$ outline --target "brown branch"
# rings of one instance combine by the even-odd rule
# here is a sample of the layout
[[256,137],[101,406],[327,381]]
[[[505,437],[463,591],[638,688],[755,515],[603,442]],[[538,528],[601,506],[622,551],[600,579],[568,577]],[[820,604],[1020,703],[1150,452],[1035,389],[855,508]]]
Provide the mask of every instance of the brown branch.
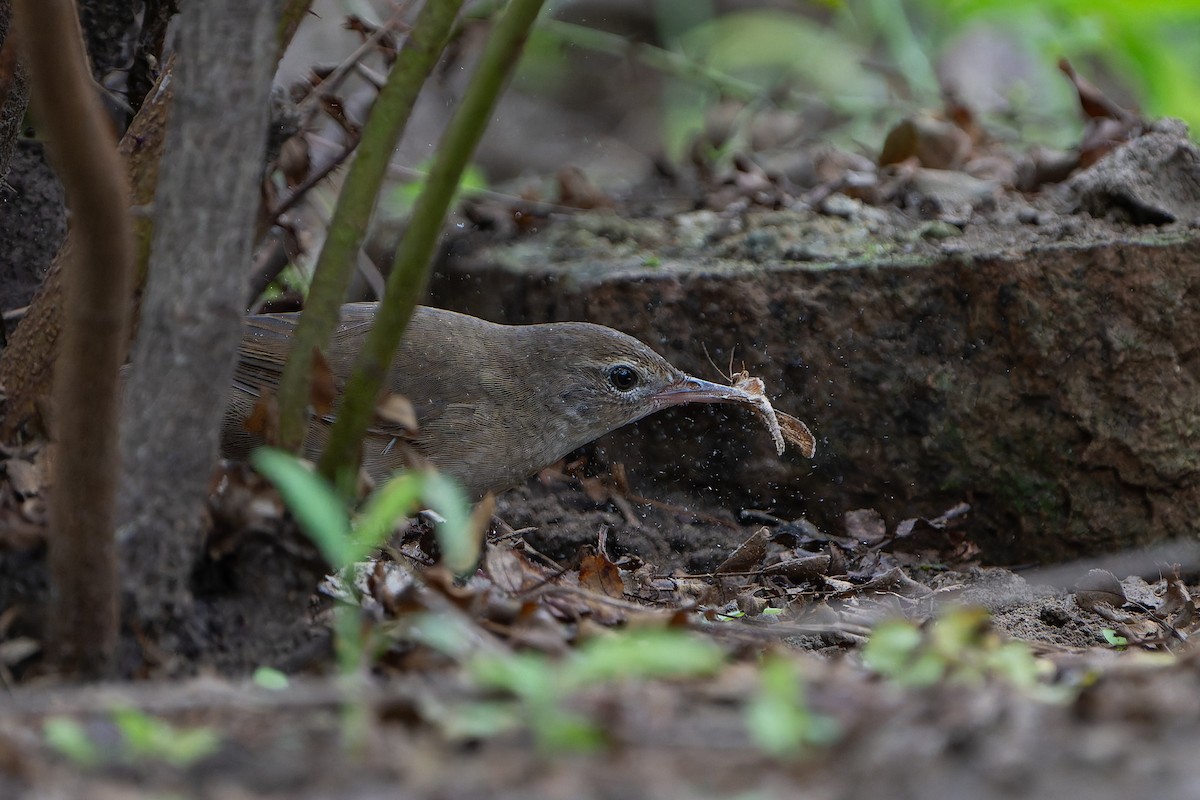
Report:
[[395,33],[404,31],[405,27],[397,13],[366,37],[362,43],[316,84],[312,86],[308,93],[298,104],[297,108],[307,120],[319,110],[323,100],[334,96],[345,79],[355,71],[355,66],[379,47],[381,41]]
[[71,208],[75,247],[64,277],[63,331],[55,378],[55,432],[58,444],[50,506],[49,562],[53,589],[49,619],[51,652],[61,670],[80,676],[102,676],[111,669],[117,634],[117,587],[113,528],[118,458],[118,371],[123,354],[127,305],[134,253],[127,189],[112,130],[105,117],[89,68],[74,4],[69,0],[19,0],[15,5],[16,26],[31,68],[35,102]]
[[323,181],[346,161],[358,145],[361,138],[355,136],[331,159],[319,169],[314,171],[292,190],[290,194],[270,208],[266,216],[269,224],[275,224],[283,214],[290,210],[310,191]]

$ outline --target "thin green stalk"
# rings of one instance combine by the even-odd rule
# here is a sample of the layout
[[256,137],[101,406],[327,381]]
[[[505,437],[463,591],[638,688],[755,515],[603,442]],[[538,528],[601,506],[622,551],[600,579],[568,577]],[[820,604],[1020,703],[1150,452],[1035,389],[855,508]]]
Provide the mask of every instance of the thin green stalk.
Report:
[[307,16],[312,0],[284,0],[280,13],[277,29],[278,58],[282,58],[283,53],[287,48],[304,18]]
[[320,462],[320,470],[344,491],[354,484],[359,444],[369,425],[388,368],[402,338],[411,315],[426,286],[432,257],[447,210],[466,166],[490,118],[497,99],[521,55],[527,37],[544,0],[511,0],[502,17],[498,20],[461,103],[448,126],[429,175],[429,179],[414,208],[407,232],[397,251],[382,303],[344,396],[330,440]]
[[426,0],[413,29],[371,111],[328,229],[327,237],[317,262],[304,313],[297,326],[293,347],[281,379],[278,395],[280,414],[280,446],[293,451],[301,449],[307,425],[306,408],[310,397],[313,350],[326,348],[338,321],[339,310],[392,153],[405,127],[421,88],[444,48],[462,0]]
[[894,0],[871,0],[868,4],[869,13],[874,17],[876,26],[899,69],[900,74],[907,82],[914,99],[920,103],[934,103],[940,95],[938,80],[928,54],[928,48],[922,45],[903,6]]
[[635,42],[622,35],[560,20],[548,19],[538,24],[538,32],[564,42],[570,42],[578,46],[617,57],[631,56],[659,72],[710,87],[732,98],[747,101],[759,100],[765,93],[763,87],[735,77],[694,60],[684,54],[640,42]]

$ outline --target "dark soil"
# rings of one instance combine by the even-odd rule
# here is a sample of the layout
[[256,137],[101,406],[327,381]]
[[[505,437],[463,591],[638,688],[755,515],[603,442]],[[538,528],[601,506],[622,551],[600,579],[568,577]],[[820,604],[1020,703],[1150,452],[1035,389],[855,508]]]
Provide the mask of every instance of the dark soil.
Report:
[[[9,311],[27,305],[40,283],[41,277],[67,232],[62,188],[46,160],[40,143],[21,139],[15,149],[7,177],[0,184],[0,240],[7,244],[0,252],[0,307]],[[10,330],[16,321],[5,321],[6,330]]]
[[[971,566],[970,547],[935,553],[955,537],[952,523],[912,554],[890,533],[868,546],[847,533],[878,535],[871,515],[847,517],[845,528],[822,533],[809,525],[775,521],[762,568],[796,553],[839,554],[843,565],[794,579],[766,578],[758,567],[723,577],[713,573],[768,517],[704,503],[702,498],[620,499],[549,473],[499,500],[499,540],[475,582],[450,595],[488,635],[499,634],[512,646],[555,654],[571,641],[597,636],[598,625],[659,626],[677,609],[696,609],[678,620],[722,645],[733,660],[712,679],[665,682],[633,678],[572,693],[562,705],[599,722],[606,745],[574,755],[547,750],[526,727],[482,737],[455,734],[457,718],[507,695],[481,688],[440,657],[397,637],[362,689],[329,676],[333,663],[328,597],[309,603],[294,577],[306,573],[312,555],[286,523],[269,535],[242,531],[240,542],[213,542],[226,555],[210,562],[197,586],[196,620],[205,633],[201,653],[141,652],[142,666],[159,680],[102,687],[67,688],[31,669],[20,652],[26,612],[40,605],[41,590],[24,579],[5,583],[6,621],[17,615],[3,650],[23,671],[22,688],[1,703],[0,745],[6,796],[233,797],[724,797],[753,789],[768,796],[794,796],[798,785],[823,798],[898,797],[1131,796],[1152,785],[1157,796],[1189,797],[1200,778],[1188,753],[1200,727],[1194,655],[1183,641],[1194,624],[1185,612],[1169,610],[1167,582],[1123,581],[1127,602],[1101,606],[1063,582],[1086,579],[1085,566],[1028,580],[1008,570]],[[859,652],[870,627],[897,614],[919,623],[945,615],[959,603],[989,609],[992,621],[962,656],[994,647],[994,635],[1024,641],[1043,671],[1037,685],[1061,693],[1045,697],[996,673],[945,680],[924,688],[905,688],[864,669]],[[785,757],[772,755],[748,732],[746,708],[760,690],[756,654],[786,651],[805,687],[807,711],[836,722],[834,746],[814,744]],[[128,755],[113,709],[136,708],[183,731],[206,729],[218,733],[218,749],[189,766],[172,766],[160,757]],[[602,537],[628,588],[619,606],[607,608],[602,594],[579,594],[585,559]],[[44,724],[64,717],[76,720],[108,756],[89,768],[46,745]],[[523,550],[543,570],[532,584],[504,575],[499,556]],[[273,665],[293,675],[286,691],[257,687],[246,676],[260,665]],[[349,743],[345,703],[371,708],[362,743]],[[406,599],[376,589],[382,608],[442,608],[427,593]],[[1115,630],[1141,643],[1138,653],[1119,653],[1105,637]],[[37,572],[38,558],[9,551],[3,563]],[[754,596],[786,610],[780,618],[756,614]],[[420,553],[411,535],[398,552]],[[748,614],[720,623],[713,612]],[[957,565],[940,560],[955,553],[968,558]],[[522,537],[531,547],[506,550]]]

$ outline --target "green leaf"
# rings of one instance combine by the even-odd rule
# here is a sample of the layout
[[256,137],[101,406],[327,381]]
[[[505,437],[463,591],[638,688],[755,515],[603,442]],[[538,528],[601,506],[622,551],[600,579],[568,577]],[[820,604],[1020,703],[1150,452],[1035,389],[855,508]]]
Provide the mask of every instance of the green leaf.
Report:
[[964,654],[985,646],[984,635],[987,631],[990,615],[985,609],[974,607],[955,607],[946,611],[932,624],[930,638],[934,648],[939,654],[948,659],[962,659]]
[[604,745],[605,737],[598,726],[580,715],[554,708],[547,708],[543,714],[535,714],[532,723],[539,745],[546,751],[564,753],[583,753],[595,751]]
[[128,754],[137,757],[145,756],[155,744],[158,737],[164,733],[163,728],[164,724],[137,710],[126,708],[113,710],[113,719],[124,740],[124,746]]
[[372,495],[362,514],[355,522],[349,556],[352,561],[358,561],[383,544],[390,535],[397,519],[412,512],[421,496],[426,482],[423,474],[410,472],[400,474],[392,478]]
[[161,742],[157,750],[157,757],[176,768],[186,768],[214,754],[220,748],[220,737],[214,730],[204,727],[177,730]]
[[1019,641],[1009,641],[1001,645],[988,655],[986,662],[988,667],[997,674],[1002,676],[1018,688],[1030,689],[1038,685],[1041,671],[1037,660],[1026,643]]
[[902,620],[884,621],[876,626],[863,649],[862,657],[864,663],[868,668],[888,677],[897,677],[903,674],[911,664],[923,641],[922,633],[912,624]]
[[[333,624],[335,649],[340,671],[344,676],[356,673],[363,665],[366,642],[361,609],[357,606],[339,604],[334,610]],[[351,576],[345,580],[354,580]]]
[[490,708],[469,722],[502,726],[515,724],[517,709],[532,730],[541,748],[553,752],[586,752],[603,744],[604,738],[599,729],[586,718],[561,708],[568,695],[565,682],[557,679],[559,668],[549,657],[536,653],[522,653],[512,655],[479,657],[468,664],[471,676],[479,686],[507,690],[520,701],[513,707],[512,716],[505,717],[501,708]]
[[468,623],[459,618],[445,613],[431,612],[416,612],[405,617],[408,623],[406,631],[407,638],[440,652],[458,661],[465,661],[474,651],[478,633],[472,623]]
[[[428,173],[432,163],[432,159],[422,162],[411,170],[417,175],[416,179],[400,184],[383,195],[381,209],[386,218],[393,219],[405,216],[410,213],[427,184]],[[482,170],[470,163],[465,169],[454,196],[451,202],[452,206],[461,202],[463,198],[487,189],[487,182]]]
[[260,666],[254,672],[252,676],[252,681],[257,685],[263,688],[277,691],[285,689],[289,686],[289,680],[286,674],[279,670],[268,667]]
[[790,664],[778,658],[769,658],[764,664],[760,672],[761,690],[751,701],[746,710],[749,731],[760,747],[776,755],[783,755],[797,750],[804,742],[803,714],[799,708],[800,699],[799,678]]
[[835,720],[814,712],[808,708],[800,674],[795,664],[781,657],[767,657],[759,674],[761,685],[760,691],[751,701],[746,709],[748,729],[753,739],[765,750],[777,756],[793,755],[809,744],[827,744],[835,740],[840,732]]
[[452,740],[476,738],[488,738],[514,729],[521,723],[517,704],[510,702],[472,702],[447,713],[438,720],[443,733]]
[[711,640],[682,630],[663,629],[619,633],[594,639],[581,647],[572,663],[567,666],[564,674],[576,685],[582,686],[593,683],[624,678],[682,678],[709,675],[720,669],[725,659],[725,651]]
[[339,570],[351,563],[352,547],[349,538],[349,519],[341,500],[324,480],[307,469],[293,456],[283,451],[271,448],[260,448],[251,455],[251,462],[255,469],[274,484],[302,529],[320,550],[330,565]]
[[680,48],[691,58],[723,72],[750,78],[765,87],[799,82],[825,95],[858,94],[881,98],[885,96],[883,82],[863,66],[861,50],[852,42],[831,34],[829,28],[800,15],[778,10],[750,10],[722,15],[692,28],[679,39]]
[[206,727],[188,728],[178,728],[135,709],[121,708],[113,711],[114,722],[122,735],[126,757],[132,760],[143,759],[161,760],[173,766],[182,768],[187,767],[212,754],[219,748],[220,740],[215,731]]
[[101,757],[99,749],[89,736],[81,723],[73,719],[62,717],[52,717],[45,720],[43,727],[43,737],[48,745],[77,765],[91,767],[100,763]]
[[477,533],[471,529],[470,506],[462,489],[452,478],[437,472],[430,472],[425,474],[422,496],[427,504],[445,520],[437,528],[437,538],[444,565],[456,575],[464,574],[475,565],[479,557],[480,542]]
[[476,683],[481,686],[506,690],[518,697],[529,700],[555,695],[558,683],[554,678],[554,669],[547,656],[536,653],[520,653],[509,656],[490,656],[473,659],[469,665],[469,671]]
[[893,677],[901,683],[911,686],[930,686],[941,680],[946,673],[948,665],[946,661],[932,650],[924,650],[918,654],[905,671]]
[[933,684],[940,680],[946,672],[948,663],[939,650],[931,645],[916,626],[904,620],[883,622],[875,628],[863,650],[863,661],[867,667],[887,677],[909,686],[924,686]]
[[1127,647],[1129,643],[1128,638],[1117,634],[1113,629],[1106,628],[1101,631],[1101,634],[1107,644],[1113,647],[1122,648]]

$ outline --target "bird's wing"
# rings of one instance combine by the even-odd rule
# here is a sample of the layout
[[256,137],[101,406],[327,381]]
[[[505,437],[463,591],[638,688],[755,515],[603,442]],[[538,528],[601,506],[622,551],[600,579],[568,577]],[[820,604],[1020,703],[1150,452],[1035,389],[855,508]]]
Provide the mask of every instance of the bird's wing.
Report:
[[[292,345],[292,338],[300,317],[299,313],[253,315],[246,319],[239,361],[235,370],[234,387],[256,397],[262,389],[274,390],[277,386]],[[340,317],[327,358],[336,380],[344,381],[351,371],[366,332],[373,321],[377,303],[352,303],[342,307]]]
[[235,369],[233,385],[235,389],[257,397],[262,389],[272,390],[277,386],[291,343],[291,335],[294,331],[299,314],[289,313],[285,314],[252,316],[246,319],[239,359]]

